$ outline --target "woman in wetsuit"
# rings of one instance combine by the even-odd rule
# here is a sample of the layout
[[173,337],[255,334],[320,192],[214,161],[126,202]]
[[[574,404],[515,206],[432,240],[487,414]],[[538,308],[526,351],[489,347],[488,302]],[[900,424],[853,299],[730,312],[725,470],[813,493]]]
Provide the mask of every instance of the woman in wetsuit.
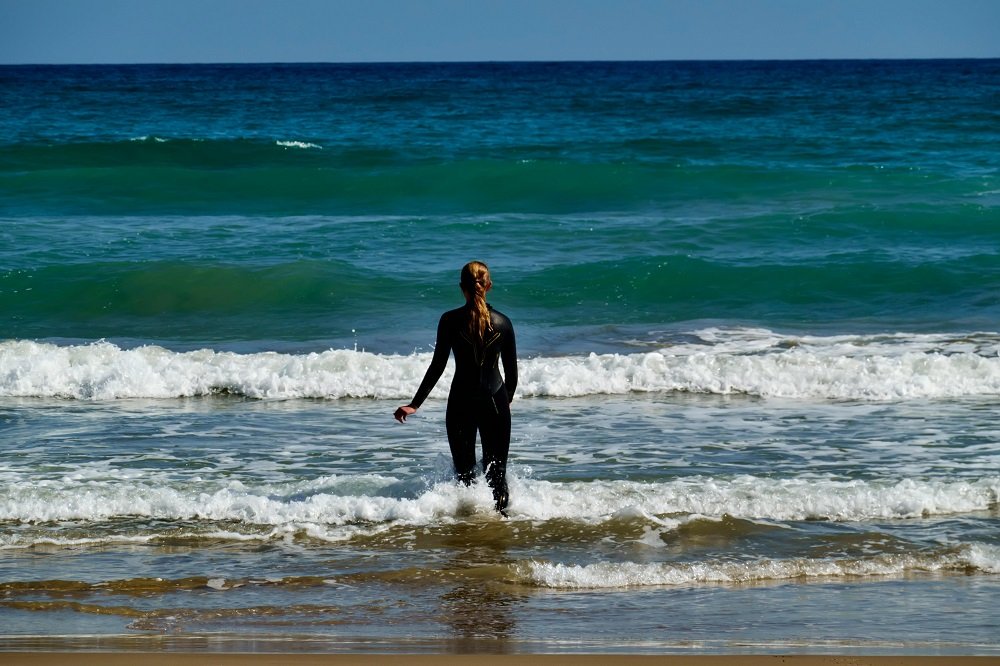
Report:
[[[473,260],[461,270],[460,286],[466,299],[465,306],[443,313],[439,321],[436,346],[431,363],[412,401],[396,410],[393,416],[402,423],[420,407],[445,369],[449,354],[454,353],[456,367],[446,410],[446,430],[458,480],[469,486],[475,475],[475,440],[479,431],[483,454],[482,464],[488,484],[492,488],[496,510],[502,513],[510,501],[505,477],[511,430],[510,404],[517,382],[517,362],[514,330],[509,319],[486,303],[485,296],[492,286],[487,265]],[[503,364],[503,378],[499,371],[499,361]]]

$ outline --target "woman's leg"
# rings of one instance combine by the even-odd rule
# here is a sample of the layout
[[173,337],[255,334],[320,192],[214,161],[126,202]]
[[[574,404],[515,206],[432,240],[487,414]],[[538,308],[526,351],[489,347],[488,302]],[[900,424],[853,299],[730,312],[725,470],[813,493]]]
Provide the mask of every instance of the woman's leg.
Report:
[[468,486],[475,476],[475,468],[476,458],[475,454],[476,422],[475,405],[468,401],[452,396],[449,400],[446,413],[446,429],[456,475],[461,482]]
[[511,432],[511,416],[506,388],[502,388],[489,400],[484,400],[480,412],[479,432],[483,451],[483,466],[487,481],[492,490],[497,511],[503,513],[509,502],[509,495],[506,480],[506,470]]

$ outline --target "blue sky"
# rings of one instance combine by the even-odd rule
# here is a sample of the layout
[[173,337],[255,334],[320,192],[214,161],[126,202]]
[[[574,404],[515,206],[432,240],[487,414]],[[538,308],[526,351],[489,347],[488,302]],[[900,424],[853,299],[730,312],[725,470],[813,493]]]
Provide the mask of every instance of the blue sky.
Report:
[[1000,0],[299,0],[0,0],[0,63],[301,62],[543,60],[750,59],[1000,57]]

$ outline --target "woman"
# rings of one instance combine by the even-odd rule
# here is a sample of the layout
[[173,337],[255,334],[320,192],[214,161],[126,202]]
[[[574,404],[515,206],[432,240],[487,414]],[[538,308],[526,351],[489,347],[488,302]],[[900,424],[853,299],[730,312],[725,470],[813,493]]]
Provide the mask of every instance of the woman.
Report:
[[[483,452],[483,468],[494,498],[497,511],[504,515],[509,499],[505,476],[511,429],[510,405],[517,383],[517,362],[514,330],[509,319],[486,303],[485,296],[492,286],[488,267],[481,262],[473,261],[462,267],[460,285],[466,300],[465,306],[444,313],[439,320],[436,346],[431,363],[412,401],[396,410],[393,416],[401,422],[417,411],[442,374],[450,352],[454,353],[456,368],[447,404],[446,429],[457,478],[467,486],[475,476],[475,443],[478,430]],[[503,378],[497,364],[501,359],[503,366]]]

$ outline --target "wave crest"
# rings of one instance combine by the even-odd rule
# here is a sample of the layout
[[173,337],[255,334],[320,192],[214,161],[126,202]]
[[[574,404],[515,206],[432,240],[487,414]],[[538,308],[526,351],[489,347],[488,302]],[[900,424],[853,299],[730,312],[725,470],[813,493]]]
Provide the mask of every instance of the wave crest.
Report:
[[[102,475],[40,479],[35,475],[5,474],[0,492],[0,522],[41,523],[64,521],[107,521],[139,517],[171,521],[222,521],[247,526],[282,526],[304,524],[331,527],[364,524],[385,526],[397,522],[422,525],[458,517],[471,510],[492,514],[491,494],[484,482],[465,488],[450,482],[409,481],[376,475],[326,477],[294,483],[254,484],[231,480],[181,480],[152,477],[120,480],[117,473],[107,471]],[[659,529],[676,530],[694,521],[746,520],[781,521],[831,520],[843,522],[884,519],[897,520],[995,510],[1000,494],[1000,477],[960,480],[843,481],[825,478],[776,479],[745,475],[729,479],[697,476],[652,483],[625,481],[554,482],[511,475],[512,518],[544,521],[572,521],[595,525],[611,522],[639,520]]]
[[951,551],[922,555],[883,555],[865,559],[803,559],[718,562],[670,563],[601,562],[587,565],[533,562],[517,567],[515,573],[521,580],[540,587],[571,589],[590,589],[707,584],[751,584],[791,580],[869,577],[901,577],[912,573],[961,572],[972,570],[990,574],[1000,573],[1000,547],[983,544],[965,544]]
[[[656,351],[528,358],[520,360],[519,396],[564,397],[641,392],[687,392],[725,395],[738,394],[766,397],[868,401],[1000,395],[1000,344],[995,333],[961,337],[927,336],[838,337],[787,339],[767,331],[744,331],[722,335],[712,329],[694,336],[695,342],[663,345]],[[219,352],[209,349],[178,353],[155,345],[124,349],[104,340],[79,346],[10,340],[0,343],[0,397],[35,397],[107,400],[134,398],[175,398],[230,393],[256,399],[345,398],[405,399],[411,396],[430,360],[430,354],[395,355],[343,349],[304,354]],[[431,397],[445,397],[452,372],[450,366]]]

